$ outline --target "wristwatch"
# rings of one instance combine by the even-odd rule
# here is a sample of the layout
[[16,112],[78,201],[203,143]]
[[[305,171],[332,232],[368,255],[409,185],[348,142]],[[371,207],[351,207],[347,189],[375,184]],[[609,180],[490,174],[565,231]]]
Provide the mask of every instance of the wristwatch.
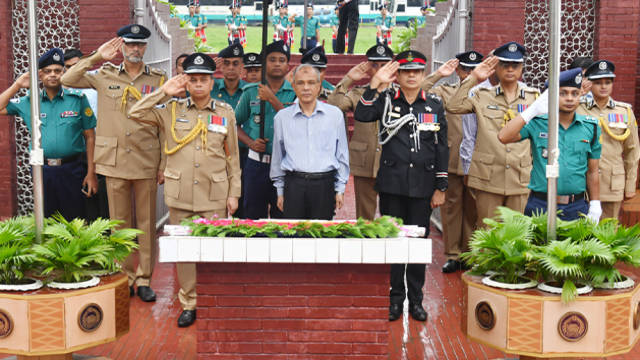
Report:
[[336,195],[344,195],[344,192],[340,192],[336,191]]

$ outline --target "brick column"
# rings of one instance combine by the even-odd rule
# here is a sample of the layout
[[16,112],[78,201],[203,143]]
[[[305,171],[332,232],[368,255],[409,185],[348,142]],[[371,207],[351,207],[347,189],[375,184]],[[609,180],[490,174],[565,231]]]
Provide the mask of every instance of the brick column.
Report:
[[612,61],[616,66],[616,75],[612,99],[633,104],[635,100],[635,95],[637,77],[636,73],[638,64],[638,30],[640,7],[640,2],[636,0],[600,0],[596,2],[594,52],[594,60],[606,59]]
[[267,264],[197,263],[197,288],[198,297],[197,350],[199,359],[289,359],[299,354],[306,359],[348,358],[374,360],[387,360],[388,347],[389,265],[285,264]]
[[[116,31],[121,27],[132,23],[134,19],[134,13],[132,0],[115,0],[107,2],[99,3],[93,0],[77,0],[79,8],[80,44],[80,49],[86,55],[96,50],[103,44],[116,36]],[[117,65],[123,60],[121,54],[116,58],[110,61]]]
[[[18,208],[17,203],[17,183],[15,180],[17,175],[16,164],[15,135],[15,118],[12,116],[0,116],[0,205],[0,220],[17,215]],[[0,91],[3,91],[12,85],[14,80],[13,75],[13,50],[12,23],[12,2],[8,0],[0,0],[0,48],[4,49],[0,58]]]
[[473,17],[473,45],[475,50],[487,55],[490,51],[503,44],[511,41],[515,41],[524,44],[525,0],[474,0]]

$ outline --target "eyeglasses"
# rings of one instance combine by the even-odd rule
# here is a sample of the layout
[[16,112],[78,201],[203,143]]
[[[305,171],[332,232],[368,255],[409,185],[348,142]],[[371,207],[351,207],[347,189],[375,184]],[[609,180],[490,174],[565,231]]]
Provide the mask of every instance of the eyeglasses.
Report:
[[512,62],[506,62],[500,61],[499,64],[502,69],[507,69],[511,68],[515,70],[519,69],[522,65],[522,63]]

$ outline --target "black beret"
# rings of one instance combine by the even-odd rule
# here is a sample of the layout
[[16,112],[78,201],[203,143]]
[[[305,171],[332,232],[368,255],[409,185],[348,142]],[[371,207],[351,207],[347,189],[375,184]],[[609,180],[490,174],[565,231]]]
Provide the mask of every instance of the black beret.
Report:
[[38,69],[42,69],[48,66],[56,64],[60,65],[64,67],[64,55],[62,50],[58,48],[53,48],[49,50],[38,59]]
[[289,47],[285,44],[283,40],[278,40],[266,46],[265,51],[265,56],[267,56],[271,53],[276,52],[284,54],[287,56],[287,60],[290,61],[290,51]]
[[186,74],[199,73],[214,74],[216,67],[214,60],[206,54],[202,53],[195,53],[186,57],[183,63],[184,73]]
[[136,24],[132,24],[120,28],[117,32],[117,35],[122,38],[123,38],[124,42],[141,42],[146,43],[148,38],[151,36],[151,32],[145,27],[141,25]]
[[[572,87],[580,89],[582,85],[583,76],[581,68],[574,68],[576,69],[571,69],[560,73],[559,82],[559,87]],[[548,79],[545,83],[545,88],[548,88]]]

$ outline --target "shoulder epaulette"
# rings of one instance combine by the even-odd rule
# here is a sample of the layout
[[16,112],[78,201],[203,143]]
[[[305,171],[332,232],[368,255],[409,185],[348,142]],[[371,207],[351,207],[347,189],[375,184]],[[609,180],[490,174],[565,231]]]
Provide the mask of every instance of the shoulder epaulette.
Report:
[[118,66],[110,62],[105,62],[102,66],[102,68],[107,69],[116,69],[120,66]]
[[625,103],[626,102],[615,101],[616,106],[619,106],[631,109],[633,108],[631,104]]
[[473,91],[479,92],[477,91],[491,91],[495,89],[492,87],[490,88],[482,86],[477,88]]
[[578,117],[583,119],[584,121],[595,124],[599,124],[599,122],[598,118],[590,116],[580,115],[575,115]]
[[[166,104],[159,104],[161,105],[156,105],[155,108],[158,109],[162,109],[166,108]],[[168,101],[171,102],[171,101],[172,100]]]
[[223,101],[216,100],[216,105],[219,105],[220,107],[229,111],[233,114],[234,112],[233,107],[229,104]]
[[540,94],[540,93],[539,89],[535,88],[528,87],[523,89],[526,92],[535,93]]
[[588,103],[588,98],[587,100],[586,95],[585,97],[584,95],[580,97],[579,102],[580,103],[584,104]]
[[243,89],[248,89],[254,87],[259,87],[257,86],[261,83],[259,82],[255,83],[249,83],[246,85],[245,85]]
[[166,75],[166,71],[162,69],[152,68],[150,68],[150,72],[159,75]]
[[446,82],[444,82],[440,85],[445,86],[452,87],[456,84],[449,84],[449,83],[445,81]]
[[438,95],[430,93],[427,93],[427,96],[434,100],[441,102],[442,102],[442,100]]
[[67,94],[79,97],[84,97],[84,93],[82,91],[78,90],[67,90]]

